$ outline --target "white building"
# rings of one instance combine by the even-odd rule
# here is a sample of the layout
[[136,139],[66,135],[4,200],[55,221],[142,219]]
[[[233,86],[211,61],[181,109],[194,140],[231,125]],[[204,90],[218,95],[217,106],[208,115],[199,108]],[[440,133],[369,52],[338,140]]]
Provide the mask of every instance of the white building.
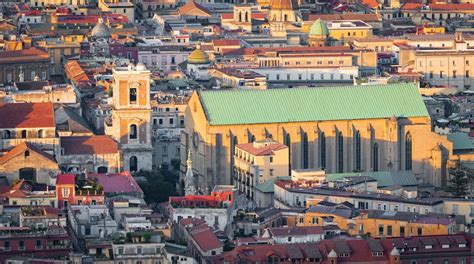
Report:
[[284,227],[266,228],[261,238],[271,238],[275,244],[284,244],[307,243],[316,243],[324,239],[325,231],[322,226],[301,226],[297,227]]

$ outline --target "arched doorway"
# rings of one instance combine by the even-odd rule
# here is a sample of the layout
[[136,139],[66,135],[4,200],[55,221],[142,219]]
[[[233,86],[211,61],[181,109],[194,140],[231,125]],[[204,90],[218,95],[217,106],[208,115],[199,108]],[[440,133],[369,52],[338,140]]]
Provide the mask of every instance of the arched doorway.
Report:
[[103,173],[101,174],[106,173],[108,172],[108,168],[105,166],[101,166],[97,168],[97,172],[99,173]]
[[138,161],[136,156],[131,156],[129,162],[129,170],[132,172],[136,172],[138,167]]
[[29,181],[36,182],[36,169],[32,168],[23,168],[19,170],[19,178],[22,179]]

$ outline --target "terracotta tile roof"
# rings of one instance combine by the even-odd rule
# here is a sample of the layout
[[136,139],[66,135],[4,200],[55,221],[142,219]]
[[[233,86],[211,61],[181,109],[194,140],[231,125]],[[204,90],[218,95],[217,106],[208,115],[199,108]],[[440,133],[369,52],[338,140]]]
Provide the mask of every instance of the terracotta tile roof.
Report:
[[7,51],[0,52],[0,64],[14,63],[31,62],[40,62],[49,61],[49,53],[46,52],[40,49],[34,47],[27,49],[23,50]]
[[53,103],[8,103],[6,104],[0,104],[0,128],[54,128],[55,126],[53,107]]
[[210,17],[211,16],[211,12],[208,9],[201,5],[197,3],[193,0],[192,0],[190,1],[189,1],[184,5],[178,9],[180,15],[200,16]]
[[291,236],[302,236],[318,234],[322,235],[326,232],[325,231],[322,226],[301,226],[297,227],[285,227],[269,228],[269,232],[275,237],[276,236],[284,236],[282,237]]
[[60,185],[74,185],[75,183],[75,175],[73,174],[60,174],[57,176],[56,185],[62,184]]
[[56,161],[53,156],[45,152],[31,144],[26,142],[23,142],[13,148],[0,158],[0,164],[2,164],[15,157],[19,155],[23,155],[26,150],[32,151],[55,163],[56,163]]
[[213,40],[212,42],[214,46],[240,46],[240,40],[236,39],[215,39],[217,40]]
[[221,19],[233,19],[234,17],[233,18],[233,13],[224,13],[222,14],[221,15]]
[[380,6],[380,3],[375,0],[360,0],[360,3],[365,6],[370,8],[374,9]]
[[287,148],[287,146],[283,144],[277,143],[276,143],[261,147],[256,147],[255,148],[254,143],[246,143],[244,144],[240,144],[236,145],[236,147],[249,153],[256,156],[260,156],[273,155],[275,151],[276,151]]
[[118,146],[117,142],[110,137],[105,135],[98,135],[96,136],[79,136],[61,137],[60,140],[64,155],[78,155],[109,154],[113,154],[118,153]]
[[190,233],[191,236],[196,243],[203,252],[207,252],[216,249],[223,247],[222,243],[216,236],[209,227],[205,226],[205,228],[197,228],[196,230],[192,230]]
[[251,19],[266,19],[267,15],[266,13],[257,13],[253,12],[251,15]]

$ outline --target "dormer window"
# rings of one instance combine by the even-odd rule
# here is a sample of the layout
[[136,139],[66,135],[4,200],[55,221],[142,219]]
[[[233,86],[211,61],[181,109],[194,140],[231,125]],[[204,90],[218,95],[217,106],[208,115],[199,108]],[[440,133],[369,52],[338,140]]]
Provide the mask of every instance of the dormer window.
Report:
[[459,244],[458,247],[461,248],[465,248],[466,246],[466,244]]
[[443,249],[450,248],[450,245],[448,244],[442,244],[442,247]]
[[130,88],[129,91],[129,103],[132,104],[136,104],[137,102],[137,88]]
[[383,256],[383,252],[372,252],[372,255],[375,256]]
[[30,156],[30,153],[27,149],[24,153],[24,157],[27,158]]
[[350,253],[346,253],[348,252],[344,253],[339,253],[338,256],[341,257],[349,257],[350,255]]
[[431,249],[434,247],[431,245],[425,245],[425,249]]

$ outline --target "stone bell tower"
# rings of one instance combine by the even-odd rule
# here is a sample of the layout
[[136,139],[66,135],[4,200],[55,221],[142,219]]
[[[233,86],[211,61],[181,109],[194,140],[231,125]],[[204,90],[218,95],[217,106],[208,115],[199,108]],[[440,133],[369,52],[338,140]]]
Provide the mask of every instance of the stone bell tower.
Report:
[[106,133],[114,138],[119,144],[122,151],[122,156],[124,169],[133,172],[141,170],[152,170],[152,151],[150,121],[151,117],[150,94],[150,71],[142,64],[134,65],[132,64],[127,67],[117,68],[113,70],[113,77],[112,90],[113,94],[112,115],[111,120],[105,123]]

